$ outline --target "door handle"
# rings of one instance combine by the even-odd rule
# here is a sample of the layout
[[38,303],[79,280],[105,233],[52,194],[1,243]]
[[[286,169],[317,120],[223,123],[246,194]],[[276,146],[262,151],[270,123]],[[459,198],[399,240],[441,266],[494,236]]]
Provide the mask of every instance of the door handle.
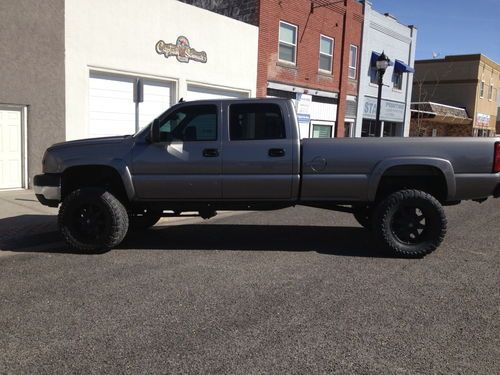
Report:
[[204,149],[203,152],[203,156],[206,157],[217,157],[219,156],[219,152],[218,149]]
[[273,149],[269,149],[268,154],[271,157],[281,157],[285,156],[285,150],[283,149],[275,148],[271,148]]

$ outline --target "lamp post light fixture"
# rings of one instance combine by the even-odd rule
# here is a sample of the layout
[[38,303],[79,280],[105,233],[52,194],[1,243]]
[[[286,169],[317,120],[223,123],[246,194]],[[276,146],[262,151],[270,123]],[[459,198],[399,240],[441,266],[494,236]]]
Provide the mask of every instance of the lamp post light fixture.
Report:
[[383,51],[382,54],[377,58],[376,63],[376,67],[378,78],[378,95],[377,99],[376,122],[376,130],[381,129],[380,123],[381,101],[382,95],[383,77],[387,68],[390,64],[390,60]]

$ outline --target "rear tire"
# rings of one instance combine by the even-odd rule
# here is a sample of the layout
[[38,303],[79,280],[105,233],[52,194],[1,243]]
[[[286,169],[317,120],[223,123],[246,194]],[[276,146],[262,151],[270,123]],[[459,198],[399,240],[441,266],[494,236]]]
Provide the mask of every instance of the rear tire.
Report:
[[124,238],[127,232],[129,222],[127,212],[122,203],[109,192],[98,188],[82,188],[74,191],[65,198],[61,206],[58,217],[59,226],[61,233],[68,244],[75,249],[84,252],[96,252],[108,250],[120,244]]
[[376,234],[382,241],[395,255],[405,257],[421,257],[434,251],[442,242],[446,234],[447,220],[443,209],[439,201],[430,194],[417,190],[401,190],[390,195],[380,203],[376,209],[372,224]]

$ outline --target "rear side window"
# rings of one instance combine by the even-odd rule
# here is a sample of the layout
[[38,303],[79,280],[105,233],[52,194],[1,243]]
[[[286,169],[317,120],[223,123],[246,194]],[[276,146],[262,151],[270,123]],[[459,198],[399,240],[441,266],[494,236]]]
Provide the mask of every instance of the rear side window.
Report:
[[275,104],[234,104],[230,106],[230,140],[255,140],[278,139],[286,138],[284,123],[280,107]]

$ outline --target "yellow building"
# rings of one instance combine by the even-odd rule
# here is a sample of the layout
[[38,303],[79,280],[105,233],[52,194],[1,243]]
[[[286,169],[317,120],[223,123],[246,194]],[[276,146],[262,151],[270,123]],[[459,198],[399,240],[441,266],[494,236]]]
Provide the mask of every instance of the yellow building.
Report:
[[468,116],[472,119],[472,123],[462,125],[468,127],[466,133],[471,136],[495,136],[498,106],[497,101],[497,94],[500,87],[500,65],[483,55],[479,54],[469,55],[447,56],[443,59],[421,60],[415,61],[415,73],[414,77],[412,101],[416,103],[431,102],[463,108],[467,111]]

